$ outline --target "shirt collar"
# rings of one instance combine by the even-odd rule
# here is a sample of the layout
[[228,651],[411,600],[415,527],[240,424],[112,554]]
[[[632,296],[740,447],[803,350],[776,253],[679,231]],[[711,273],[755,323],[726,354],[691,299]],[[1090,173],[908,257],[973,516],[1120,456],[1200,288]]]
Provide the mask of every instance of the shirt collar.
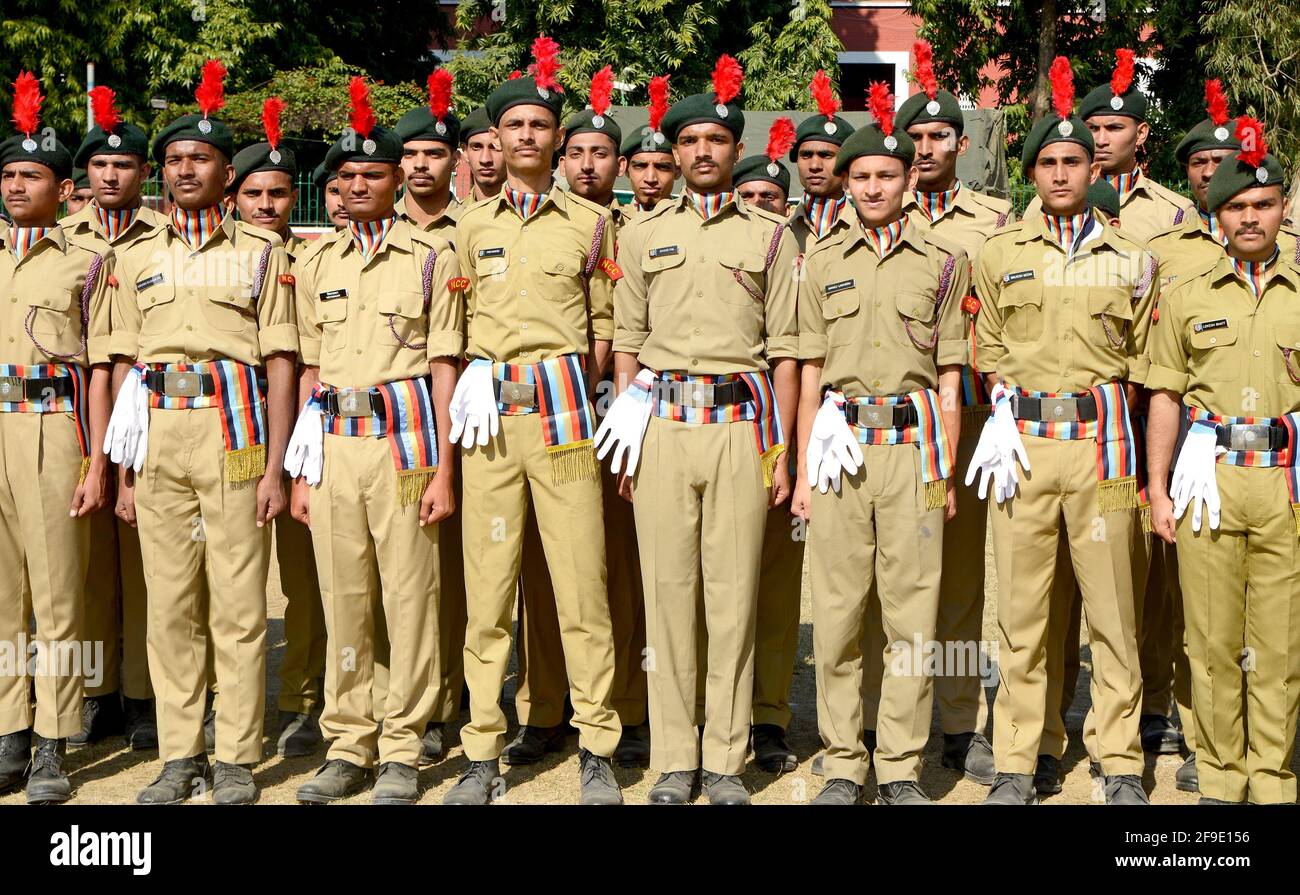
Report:
[[[41,238],[55,245],[60,253],[66,252],[66,235],[62,226],[57,223],[44,228],[45,232]],[[0,245],[7,254],[13,255],[13,229],[28,230],[33,228],[20,227],[16,225],[6,225],[0,224]],[[30,248],[34,248],[36,243],[33,243],[26,254],[30,254]]]
[[[554,180],[552,180],[545,197],[532,217],[540,216],[548,206],[553,206],[561,213],[567,215],[567,201],[563,190],[559,189]],[[495,210],[498,214],[504,212],[517,216],[507,197],[508,184],[503,184],[495,199],[497,203]]]

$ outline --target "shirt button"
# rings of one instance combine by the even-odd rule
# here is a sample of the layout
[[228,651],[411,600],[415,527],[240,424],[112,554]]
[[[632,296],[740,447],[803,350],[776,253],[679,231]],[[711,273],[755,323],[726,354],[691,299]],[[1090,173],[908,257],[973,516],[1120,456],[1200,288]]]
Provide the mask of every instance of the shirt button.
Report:
[[707,262],[707,257],[703,256],[702,255],[699,259],[700,263],[704,263]]
[[880,387],[881,383],[881,381],[877,379],[878,380],[873,380],[873,387]]
[[364,310],[366,309],[366,305],[364,304],[360,304],[359,306],[359,310]]
[[361,355],[363,352],[361,351],[363,350],[359,348],[355,350],[357,355]]
[[520,296],[522,297],[526,297],[527,295],[527,291],[525,290],[520,290]]
[[522,256],[519,260],[521,264],[525,263],[527,262],[527,258]]
[[[700,362],[696,359],[692,359],[690,363],[692,367],[697,367],[699,363]],[[12,337],[9,341],[13,341]]]
[[1254,355],[1255,357],[1259,357],[1261,356],[1261,352],[1257,350],[1254,351]]
[[702,290],[697,290],[696,294],[698,298],[703,296],[703,294]]
[[701,329],[697,327],[697,328],[694,329],[693,333],[697,336],[701,334]]
[[521,328],[526,331],[529,327],[528,323],[525,322],[521,324]]
[[1063,340],[1067,342],[1071,340],[1072,336],[1072,334],[1067,332],[1063,336]]
[[1217,342],[1217,338],[1212,336],[1210,340],[1210,344],[1216,344]]
[[881,342],[878,340],[874,340],[873,342],[873,346],[877,348],[881,346]]
[[1064,298],[1063,296],[1062,302],[1066,304],[1070,303],[1071,299],[1069,296],[1065,296]]
[[186,326],[186,330],[189,331],[193,331],[193,326],[187,324]]

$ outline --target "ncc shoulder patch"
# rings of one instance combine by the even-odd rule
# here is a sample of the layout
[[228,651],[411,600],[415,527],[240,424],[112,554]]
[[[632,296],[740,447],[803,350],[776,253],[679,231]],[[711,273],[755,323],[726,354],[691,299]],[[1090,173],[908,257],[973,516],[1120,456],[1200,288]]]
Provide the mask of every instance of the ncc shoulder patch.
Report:
[[1193,323],[1193,330],[1198,333],[1206,331],[1228,327],[1229,323],[1226,318],[1220,318],[1218,319]]
[[968,295],[962,300],[961,304],[962,310],[973,316],[978,315],[981,305],[979,299],[973,295]]
[[469,287],[470,282],[467,277],[456,277],[448,280],[447,285],[448,291],[452,292],[463,291]]
[[616,281],[622,278],[623,274],[620,268],[614,260],[610,258],[601,258],[597,266],[600,270],[604,271],[612,280]]
[[294,275],[287,273],[278,275],[278,281],[281,285],[294,286],[296,282]]
[[1004,285],[1007,285],[1024,280],[1033,280],[1036,276],[1035,271],[1031,269],[1022,271],[1004,274],[1002,278]]

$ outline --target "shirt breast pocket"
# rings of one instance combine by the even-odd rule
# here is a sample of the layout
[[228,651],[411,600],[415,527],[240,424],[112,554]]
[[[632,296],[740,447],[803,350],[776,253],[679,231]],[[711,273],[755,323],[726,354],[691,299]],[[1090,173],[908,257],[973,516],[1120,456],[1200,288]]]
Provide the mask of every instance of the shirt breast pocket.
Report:
[[1300,384],[1300,325],[1278,325],[1275,330],[1275,341],[1277,345],[1278,381],[1283,384],[1294,385]]
[[583,295],[582,285],[580,281],[585,263],[585,257],[581,260],[573,254],[558,252],[544,252],[541,257],[541,267],[545,275],[541,284],[544,297],[552,301],[567,302]]
[[839,290],[825,296],[822,303],[822,311],[826,326],[828,345],[841,346],[850,344],[861,335],[860,311],[861,297],[858,287],[855,286]]
[[1043,329],[1043,294],[1042,287],[1035,279],[1009,284],[1000,291],[996,303],[1002,315],[1005,341],[1022,343],[1035,342],[1041,338]]
[[726,303],[742,307],[752,306],[757,301],[762,301],[765,288],[765,259],[762,255],[747,253],[725,253],[718,259],[726,271],[725,276],[734,281],[735,285],[730,287],[726,286],[720,290],[723,299]]
[[1089,342],[1096,346],[1123,352],[1127,341],[1127,336],[1133,320],[1133,306],[1130,291],[1122,288],[1098,289],[1089,292],[1088,306],[1090,317],[1087,333]]
[[347,328],[346,323],[349,311],[349,300],[345,297],[317,302],[317,316],[321,329],[323,350],[327,352],[337,351],[347,346]]
[[157,334],[167,330],[171,311],[174,307],[176,296],[176,287],[171,281],[160,280],[143,288],[137,287],[136,299],[141,315],[141,335]]
[[239,332],[257,324],[253,298],[250,285],[242,285],[231,288],[209,290],[202,304],[204,316],[213,327],[226,332]]
[[69,354],[77,350],[79,328],[72,323],[74,314],[79,321],[80,309],[80,293],[74,297],[67,288],[55,288],[30,300],[29,304],[32,309],[31,333],[45,350],[58,354]]
[[686,258],[685,252],[680,250],[674,252],[645,258],[642,262],[642,270],[645,278],[651,316],[653,325],[655,315],[660,311],[676,306],[692,292],[689,288],[691,284],[684,278],[678,278]]
[[486,257],[479,256],[475,260],[475,272],[477,280],[485,286],[476,292],[477,300],[481,301],[485,300],[490,301],[495,298],[501,298],[505,297],[504,281],[508,273],[509,267],[508,255],[503,254]]
[[393,290],[384,293],[377,302],[377,308],[380,314],[379,338],[380,344],[389,347],[395,347],[400,344],[395,335],[407,343],[422,342],[427,331],[427,325],[424,319],[424,295],[417,291]]
[[1221,382],[1237,378],[1240,373],[1240,362],[1234,347],[1238,338],[1237,327],[1231,320],[1210,328],[1204,328],[1204,322],[1193,321],[1188,338],[1190,349],[1189,367],[1193,372],[1194,379],[1210,382]]

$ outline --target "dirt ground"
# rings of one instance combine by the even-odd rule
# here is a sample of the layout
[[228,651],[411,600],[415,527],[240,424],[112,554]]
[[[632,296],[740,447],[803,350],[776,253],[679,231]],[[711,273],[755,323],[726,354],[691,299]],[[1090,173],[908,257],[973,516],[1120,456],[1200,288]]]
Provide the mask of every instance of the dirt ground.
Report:
[[[787,804],[807,802],[819,791],[822,779],[811,774],[811,763],[821,746],[815,719],[815,675],[812,658],[810,597],[806,577],[802,597],[799,653],[791,699],[794,718],[787,738],[801,761],[796,771],[782,775],[766,774],[752,765],[743,778],[756,804]],[[130,752],[118,737],[104,743],[69,751],[67,766],[75,788],[74,803],[132,803],[138,790],[152,781],[161,768],[156,752]],[[254,770],[262,804],[294,804],[296,788],[316,771],[324,755],[288,760],[274,755],[278,683],[277,670],[283,651],[283,599],[273,567],[268,594],[270,620],[265,760]],[[577,735],[570,736],[567,749],[534,766],[507,770],[507,804],[576,804],[578,793]],[[1045,804],[1096,804],[1080,733],[1089,698],[1088,652],[1085,646],[1077,696],[1067,722],[1071,742],[1062,765],[1065,776],[1063,793],[1045,800]],[[941,737],[936,718],[921,777],[922,788],[936,801],[945,804],[978,804],[988,791],[940,765]],[[465,765],[456,730],[451,730],[447,755],[436,765],[421,772],[422,804],[438,804]],[[1173,777],[1182,760],[1179,756],[1146,757],[1145,783],[1153,804],[1194,803],[1197,796],[1176,791]],[[643,804],[656,776],[650,770],[615,769],[627,804]],[[996,583],[990,573],[984,623],[984,639],[995,640]],[[514,731],[513,676],[505,688],[506,711]],[[22,802],[22,790],[0,797],[0,805]],[[866,798],[875,799],[874,773],[868,784]],[[368,803],[368,792],[350,801]]]

